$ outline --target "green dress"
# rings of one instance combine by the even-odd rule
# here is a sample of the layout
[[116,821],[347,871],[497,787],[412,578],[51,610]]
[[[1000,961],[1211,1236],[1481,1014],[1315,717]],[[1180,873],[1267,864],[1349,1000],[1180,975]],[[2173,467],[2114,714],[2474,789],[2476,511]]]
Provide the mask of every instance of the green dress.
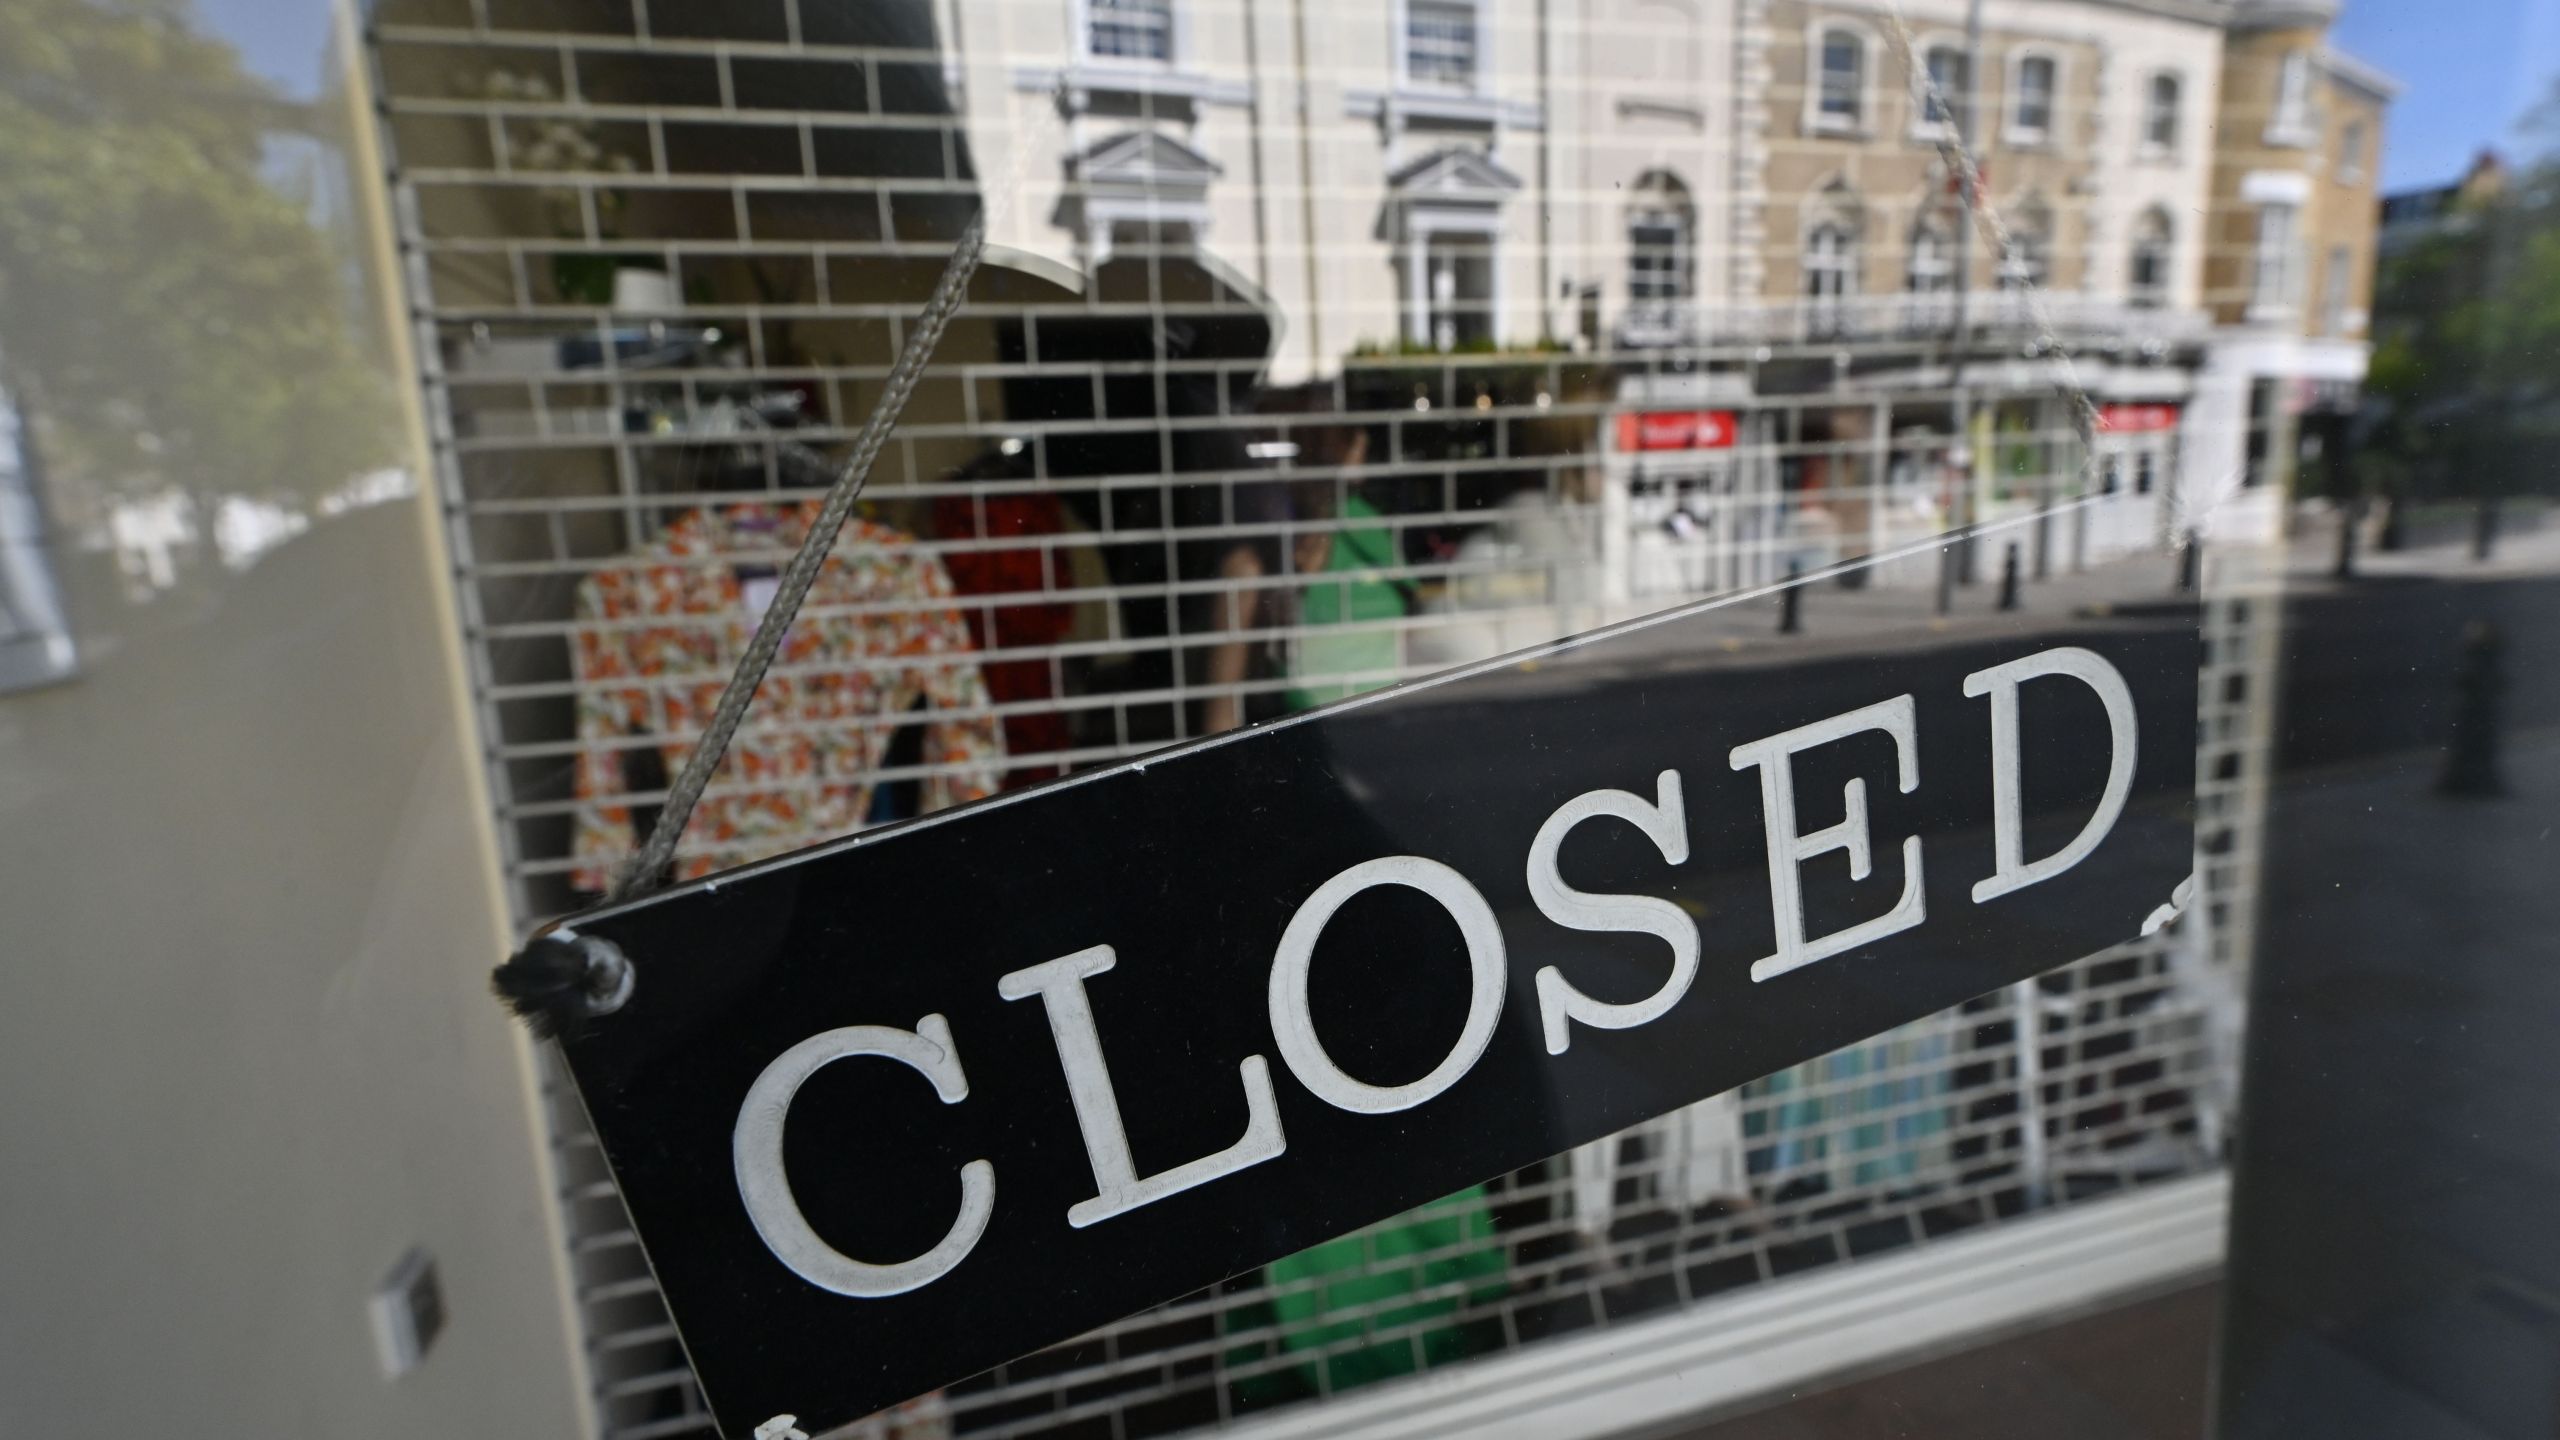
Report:
[[[1402,655],[1398,623],[1407,616],[1406,587],[1379,576],[1379,571],[1395,563],[1393,534],[1387,526],[1376,524],[1348,527],[1335,532],[1324,574],[1341,579],[1313,579],[1301,588],[1298,599],[1299,633],[1294,640],[1289,667],[1294,684],[1288,696],[1291,710],[1306,710],[1389,684]],[[1346,521],[1382,519],[1374,507],[1355,493],[1342,508]]]
[[[1498,1298],[1505,1288],[1507,1251],[1497,1238],[1484,1187],[1476,1186],[1356,1233],[1319,1244],[1265,1268],[1266,1299],[1229,1312],[1228,1331],[1276,1329],[1278,1354],[1324,1350],[1326,1354],[1238,1380],[1236,1389],[1248,1400],[1272,1402],[1316,1391],[1335,1393],[1463,1358],[1479,1348],[1472,1331],[1458,1324],[1431,1324],[1457,1313],[1463,1304]],[[1377,574],[1394,563],[1393,532],[1383,524],[1349,526],[1336,532],[1324,576],[1303,585],[1298,598],[1299,635],[1292,650],[1290,706],[1299,711],[1382,687],[1400,662],[1399,622],[1408,614],[1405,588]],[[1232,1348],[1229,1364],[1246,1365],[1275,1354],[1269,1343]],[[1383,517],[1356,494],[1344,504],[1344,519],[1376,521]],[[1465,1290],[1400,1304],[1398,1298],[1457,1285]]]

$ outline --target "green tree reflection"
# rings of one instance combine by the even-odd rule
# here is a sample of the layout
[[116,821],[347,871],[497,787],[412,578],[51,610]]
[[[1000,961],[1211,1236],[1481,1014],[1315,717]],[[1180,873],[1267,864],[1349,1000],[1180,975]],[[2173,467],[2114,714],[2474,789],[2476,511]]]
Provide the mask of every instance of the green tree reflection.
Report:
[[8,387],[33,422],[65,518],[130,497],[183,491],[199,502],[227,494],[303,502],[399,456],[392,383],[363,337],[356,288],[339,259],[345,252],[315,224],[312,199],[270,179],[279,146],[297,141],[317,153],[313,108],[291,103],[246,71],[232,47],[197,30],[183,0],[8,0],[0,6],[0,360]]

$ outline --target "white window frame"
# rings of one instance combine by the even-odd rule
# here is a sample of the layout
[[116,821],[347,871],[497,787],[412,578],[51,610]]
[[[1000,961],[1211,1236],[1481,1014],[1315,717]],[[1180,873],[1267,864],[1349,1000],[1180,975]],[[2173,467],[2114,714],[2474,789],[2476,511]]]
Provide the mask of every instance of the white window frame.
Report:
[[2303,245],[2302,218],[2305,207],[2298,200],[2269,198],[2257,202],[2257,229],[2252,258],[2251,302],[2247,314],[2253,321],[2293,316],[2299,303]]
[[[1905,292],[1914,296],[1952,295],[1955,288],[1954,237],[1951,228],[1938,226],[1925,220],[1912,226],[1905,267]],[[1923,240],[1933,242],[1930,252],[1931,263],[1925,270],[1921,264]],[[1924,274],[1933,278],[1933,283],[1923,287]]]
[[[2137,154],[2143,158],[2162,159],[2173,156],[2185,139],[2185,115],[2188,86],[2183,71],[2163,68],[2151,71],[2145,76],[2140,99],[2141,108],[2138,125]],[[2157,89],[2162,80],[2169,83],[2172,92],[2166,110],[2169,135],[2164,141],[2155,135],[2155,123],[2162,111],[2157,99]]]
[[2313,57],[2306,48],[2288,51],[2279,63],[2276,87],[2264,136],[2267,145],[2306,149],[2317,142],[2317,129],[2312,120],[2314,75]]
[[[2067,70],[2064,55],[2049,46],[2027,45],[2011,50],[2006,67],[2003,143],[2013,148],[2030,149],[2052,148],[2057,145],[2062,122],[2064,93],[2067,85]],[[2046,99],[2046,123],[2040,128],[2028,128],[2023,119],[2024,77],[2028,63],[2041,60],[2051,65],[2052,83]]]
[[2335,177],[2341,183],[2360,184],[2365,175],[2365,153],[2370,145],[2368,126],[2363,117],[2357,116],[2346,121],[2341,130]]
[[1432,259],[1436,249],[1461,247],[1481,253],[1486,288],[1480,304],[1453,295],[1447,303],[1452,311],[1462,308],[1482,313],[1486,336],[1497,348],[1503,343],[1501,237],[1499,229],[1469,223],[1421,225],[1409,240],[1407,256],[1408,315],[1406,333],[1409,339],[1453,352],[1459,343],[1454,320],[1445,346],[1439,331],[1443,302],[1437,294]]
[[1166,54],[1162,59],[1101,53],[1094,47],[1097,0],[1072,0],[1071,19],[1077,54],[1083,62],[1101,67],[1148,71],[1176,69],[1187,59],[1188,27],[1183,0],[1162,0],[1166,23]]
[[[1821,18],[1808,25],[1803,127],[1808,135],[1863,136],[1872,133],[1880,43],[1875,33],[1863,25],[1836,18]],[[1860,54],[1855,114],[1843,117],[1823,109],[1824,62],[1829,38],[1844,35],[1858,44]]]
[[1935,145],[1960,133],[1955,106],[1964,106],[1967,114],[1979,111],[1980,77],[1973,74],[1968,48],[1960,36],[1925,37],[1917,48],[1924,76],[1929,74],[1929,60],[1940,51],[1951,52],[1966,71],[1964,83],[1957,92],[1946,97],[1951,108],[1945,121],[1932,121],[1928,116],[1925,89],[1913,96],[1909,136],[1915,142]]
[[1998,257],[1995,280],[1997,290],[2015,293],[2040,292],[2050,289],[2058,218],[2047,211],[2040,222],[2032,224],[2021,221],[2009,229],[2010,253]]
[[2325,258],[2319,319],[2322,335],[2343,336],[2348,334],[2349,286],[2354,266],[2354,253],[2351,245],[2339,244],[2330,247]]
[[1390,8],[1391,44],[1398,89],[1438,95],[1480,96],[1488,93],[1493,58],[1492,15],[1489,0],[1427,0],[1423,1],[1473,11],[1473,60],[1469,82],[1463,86],[1415,77],[1411,65],[1411,9],[1418,0],[1397,0]]
[[[1802,302],[1808,330],[1817,335],[1834,333],[1846,319],[1849,307],[1859,294],[1860,238],[1857,229],[1838,216],[1825,216],[1815,221],[1806,232],[1800,256]],[[1814,284],[1817,273],[1836,276],[1836,284],[1826,294]],[[1838,236],[1840,242],[1836,251],[1824,253],[1817,244],[1827,234]],[[1823,328],[1822,321],[1830,320],[1832,329]]]
[[[1955,226],[1962,223],[1960,217],[1943,226],[1924,216],[1912,225],[1906,243],[1904,270],[1905,324],[1917,333],[1938,333],[1952,325],[1955,317]],[[1928,263],[1923,264],[1924,248]]]
[[[2127,255],[2126,288],[2128,303],[2137,308],[2167,308],[2175,291],[2176,224],[2174,216],[2166,205],[2154,205],[2139,213],[2133,222]],[[2139,280],[2139,266],[2145,250],[2153,245],[2156,234],[2157,275],[2153,284],[2146,286]]]
[[[1694,203],[1687,211],[1669,207],[1647,207],[1631,210],[1626,217],[1627,242],[1626,284],[1630,307],[1687,305],[1696,299],[1696,225]],[[1671,293],[1644,297],[1637,294],[1637,265],[1646,248],[1637,245],[1635,232],[1640,225],[1649,225],[1673,232],[1668,273]]]

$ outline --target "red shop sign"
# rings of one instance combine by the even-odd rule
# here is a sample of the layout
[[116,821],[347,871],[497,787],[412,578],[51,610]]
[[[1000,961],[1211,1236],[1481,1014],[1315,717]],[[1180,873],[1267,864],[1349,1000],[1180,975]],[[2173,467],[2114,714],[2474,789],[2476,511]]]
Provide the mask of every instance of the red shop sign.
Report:
[[1736,436],[1736,416],[1730,411],[1623,412],[1618,418],[1618,443],[1620,450],[1633,451],[1720,449],[1733,447]]
[[2101,407],[2099,414],[2100,428],[2113,433],[2140,433],[2173,430],[2179,421],[2180,406],[2164,404],[2112,404]]

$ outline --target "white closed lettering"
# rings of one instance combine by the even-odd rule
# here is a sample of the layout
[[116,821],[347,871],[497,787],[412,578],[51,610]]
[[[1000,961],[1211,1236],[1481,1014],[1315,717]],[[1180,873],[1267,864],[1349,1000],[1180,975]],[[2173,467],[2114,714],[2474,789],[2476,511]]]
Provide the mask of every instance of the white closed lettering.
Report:
[[[1991,702],[1995,873],[1974,885],[1971,897],[1977,904],[2046,880],[2071,869],[2096,849],[2118,820],[2131,791],[2136,761],[2136,718],[2133,697],[2120,672],[2104,658],[2082,647],[2059,647],[1968,675],[1963,686],[1966,696],[1988,696]],[[2109,771],[2098,806],[2077,836],[2064,848],[2033,862],[2023,861],[2023,837],[2019,689],[2026,680],[2041,676],[2066,676],[2084,683],[2099,696],[2107,717],[2110,737]]]
[[1084,981],[1113,969],[1117,956],[1108,945],[1093,947],[1004,975],[998,991],[1008,1002],[1038,994],[1043,1000],[1098,1189],[1096,1197],[1070,1206],[1069,1224],[1082,1228],[1281,1155],[1286,1149],[1267,1063],[1262,1055],[1245,1056],[1240,1065],[1249,1121],[1243,1138],[1225,1149],[1150,1176],[1139,1177]]
[[791,1101],[807,1078],[826,1063],[862,1055],[894,1059],[926,1076],[945,1105],[965,1100],[968,1089],[947,1022],[939,1013],[922,1017],[914,1032],[872,1025],[829,1030],[792,1046],[765,1068],[748,1090],[733,1136],[733,1166],[739,1191],[758,1235],[781,1262],[812,1285],[849,1297],[887,1297],[918,1289],[948,1273],[975,1247],[993,1212],[995,1170],[987,1160],[974,1160],[963,1166],[961,1211],[941,1241],[920,1257],[885,1265],[855,1261],[830,1247],[814,1231],[799,1208],[784,1171],[783,1136]]
[[1647,836],[1671,865],[1688,861],[1689,841],[1679,772],[1665,769],[1658,777],[1655,804],[1624,790],[1594,790],[1569,801],[1550,816],[1535,835],[1528,858],[1527,879],[1533,902],[1548,919],[1569,929],[1591,932],[1629,932],[1655,935],[1670,946],[1673,962],[1664,983],[1645,999],[1626,1003],[1599,1002],[1580,991],[1553,964],[1539,969],[1535,980],[1546,1048],[1551,1055],[1567,1052],[1573,1021],[1605,1030],[1640,1026],[1668,1012],[1689,991],[1697,971],[1701,946],[1696,924],[1673,901],[1641,895],[1585,893],[1563,882],[1557,865],[1566,834],[1583,821],[1604,816],[1627,820]]
[[[1423,857],[1402,855],[1377,858],[1348,868],[1326,882],[1300,906],[1285,929],[1269,975],[1268,1004],[1275,1037],[1285,1063],[1307,1089],[1330,1104],[1355,1113],[1381,1114],[1410,1109],[1449,1089],[1473,1067],[1493,1038],[1507,986],[1507,954],[1497,918],[1479,891],[1452,867]],[[1373,1086],[1357,1080],[1335,1065],[1314,1028],[1308,994],[1314,948],[1326,925],[1345,902],[1363,890],[1388,883],[1418,889],[1439,903],[1456,921],[1465,943],[1470,970],[1470,1006],[1456,1046],[1423,1078],[1401,1086]]]
[[1908,694],[1733,748],[1729,758],[1733,770],[1760,769],[1769,880],[1776,937],[1776,952],[1752,964],[1751,979],[1763,981],[1922,923],[1925,917],[1921,842],[1917,836],[1906,837],[1901,846],[1905,885],[1900,899],[1889,913],[1820,937],[1805,937],[1800,868],[1803,862],[1833,850],[1847,850],[1852,880],[1866,880],[1872,869],[1872,856],[1864,778],[1853,778],[1844,785],[1844,820],[1812,834],[1798,834],[1792,757],[1798,753],[1873,729],[1887,734],[1895,741],[1900,792],[1908,794],[1918,787],[1915,701]]

